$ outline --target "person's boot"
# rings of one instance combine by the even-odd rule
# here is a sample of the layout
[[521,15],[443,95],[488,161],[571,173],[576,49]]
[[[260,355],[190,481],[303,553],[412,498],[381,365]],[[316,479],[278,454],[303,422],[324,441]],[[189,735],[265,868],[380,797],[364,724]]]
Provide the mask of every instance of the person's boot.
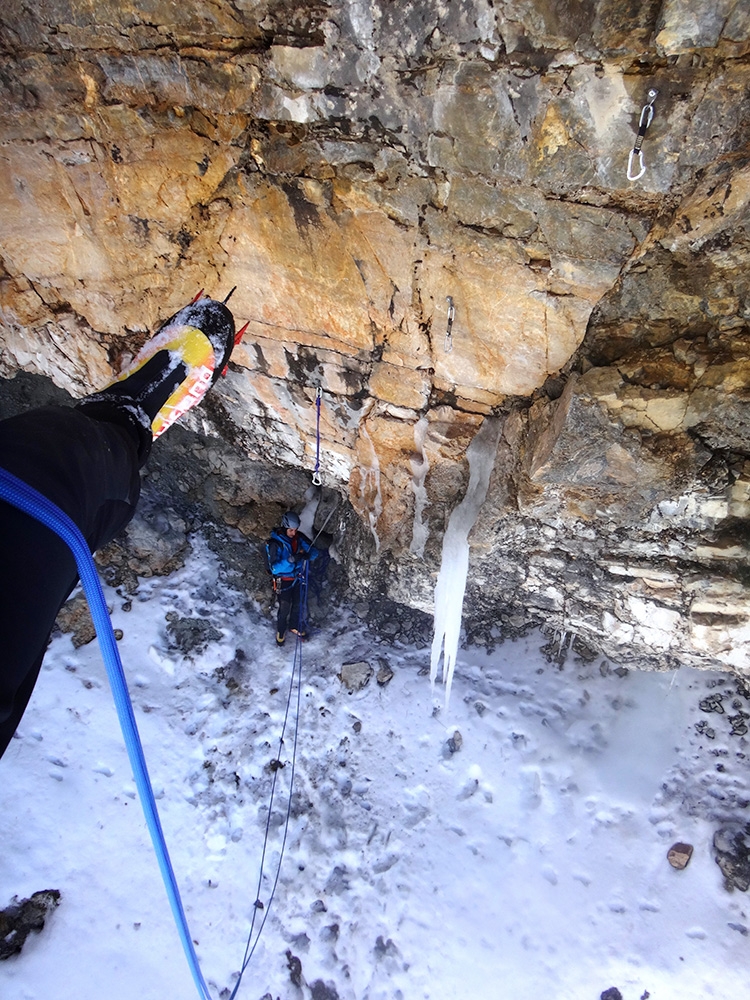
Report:
[[141,349],[128,367],[112,384],[80,401],[75,408],[91,417],[124,425],[137,438],[140,464],[144,463],[150,451],[152,441],[201,400],[226,369],[233,347],[241,337],[245,327],[236,335],[233,315],[224,303],[206,297],[197,299],[171,317]]

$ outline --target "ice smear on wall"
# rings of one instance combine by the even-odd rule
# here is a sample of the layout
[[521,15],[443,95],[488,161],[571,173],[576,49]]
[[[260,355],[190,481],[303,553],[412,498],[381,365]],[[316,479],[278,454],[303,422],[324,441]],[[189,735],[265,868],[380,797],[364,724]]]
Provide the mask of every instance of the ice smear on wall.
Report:
[[424,450],[424,445],[428,424],[427,418],[423,415],[417,422],[414,427],[415,450],[421,458],[411,461],[412,481],[412,489],[415,495],[414,521],[410,551],[421,559],[424,554],[424,550],[428,535],[428,529],[423,520],[423,513],[429,502],[426,495],[425,482],[426,476],[429,469],[429,461]]
[[445,685],[445,704],[448,705],[460,634],[463,603],[468,570],[469,554],[468,537],[486,497],[503,422],[496,418],[488,418],[483,423],[466,452],[470,468],[469,482],[464,498],[451,514],[443,541],[441,566],[435,590],[434,635],[432,644],[430,677],[433,687],[442,653],[443,659],[442,678]]
[[313,485],[308,488],[305,494],[305,505],[300,515],[300,529],[310,540],[314,540],[314,519],[320,502],[321,494],[321,489]]
[[376,525],[382,511],[382,496],[380,484],[380,473],[378,457],[371,439],[363,422],[360,426],[360,433],[368,445],[371,457],[371,463],[369,467],[362,469],[360,493],[363,503],[367,505],[367,495],[370,491],[374,492],[374,499],[368,510],[369,524],[375,543],[377,553],[380,548],[380,541],[377,531]]

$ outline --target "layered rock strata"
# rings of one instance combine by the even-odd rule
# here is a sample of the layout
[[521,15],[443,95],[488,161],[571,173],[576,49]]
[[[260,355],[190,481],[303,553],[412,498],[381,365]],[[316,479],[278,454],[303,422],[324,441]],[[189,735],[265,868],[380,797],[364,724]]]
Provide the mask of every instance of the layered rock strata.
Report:
[[[326,486],[338,490],[356,512],[340,554],[354,588],[430,610],[445,525],[467,487],[466,449],[487,415],[505,422],[487,499],[473,532],[465,625],[475,639],[540,621],[618,659],[640,664],[748,667],[750,608],[745,589],[750,468],[747,439],[750,16],[741,3],[514,0],[388,4],[382,0],[144,3],[42,0],[33,7],[7,0],[0,14],[3,61],[0,121],[0,375],[35,372],[78,396],[104,384],[133,354],[155,324],[203,288],[218,297],[237,286],[231,305],[249,327],[226,380],[189,427],[233,455],[228,517],[251,537],[258,526],[258,463],[310,472],[316,461],[316,390],[321,387],[321,463]],[[643,146],[644,176],[630,183],[626,166],[649,89],[659,91]]]

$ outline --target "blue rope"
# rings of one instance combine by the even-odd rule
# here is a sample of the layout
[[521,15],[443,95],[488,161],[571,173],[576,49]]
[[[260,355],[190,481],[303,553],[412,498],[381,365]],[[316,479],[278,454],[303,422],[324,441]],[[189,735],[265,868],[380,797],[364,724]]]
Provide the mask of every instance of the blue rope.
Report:
[[202,1000],[212,1000],[199,966],[161,825],[122,665],[106,603],[96,568],[85,539],[73,521],[46,497],[4,469],[0,468],[0,498],[41,522],[59,536],[71,549],[91,612],[141,803],[181,941],[197,989]]

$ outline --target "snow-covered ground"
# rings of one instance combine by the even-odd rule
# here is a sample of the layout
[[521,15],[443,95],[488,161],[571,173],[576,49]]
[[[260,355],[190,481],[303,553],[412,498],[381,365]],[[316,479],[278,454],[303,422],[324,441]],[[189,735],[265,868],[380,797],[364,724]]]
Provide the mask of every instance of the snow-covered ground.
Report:
[[[712,835],[723,819],[739,818],[749,797],[745,738],[731,735],[727,715],[701,713],[698,703],[712,693],[738,700],[730,679],[706,673],[635,674],[570,655],[562,669],[544,659],[539,636],[502,644],[493,652],[459,650],[449,710],[429,682],[429,652],[377,641],[354,615],[342,609],[303,646],[303,680],[295,802],[278,891],[238,997],[367,1000],[596,1000],[612,986],[627,1000],[726,1000],[747,995],[749,898],[727,891],[711,852]],[[55,637],[29,711],[0,766],[0,906],[41,889],[59,888],[63,898],[42,932],[30,936],[21,954],[0,964],[0,996],[6,1000],[177,1000],[196,996],[143,821],[96,642],[75,650],[68,635]],[[187,566],[167,579],[143,580],[129,612],[114,590],[108,593],[164,826],[202,968],[216,999],[236,981],[255,900],[268,797],[294,651],[274,648],[272,624],[219,582],[216,560],[197,538]],[[224,635],[191,659],[169,645],[166,614],[207,619]],[[360,660],[395,671],[391,682],[349,693],[338,678],[342,664]],[[288,764],[281,771],[262,897],[267,898],[283,827]],[[673,870],[665,855],[675,840],[695,845],[686,870]]]

